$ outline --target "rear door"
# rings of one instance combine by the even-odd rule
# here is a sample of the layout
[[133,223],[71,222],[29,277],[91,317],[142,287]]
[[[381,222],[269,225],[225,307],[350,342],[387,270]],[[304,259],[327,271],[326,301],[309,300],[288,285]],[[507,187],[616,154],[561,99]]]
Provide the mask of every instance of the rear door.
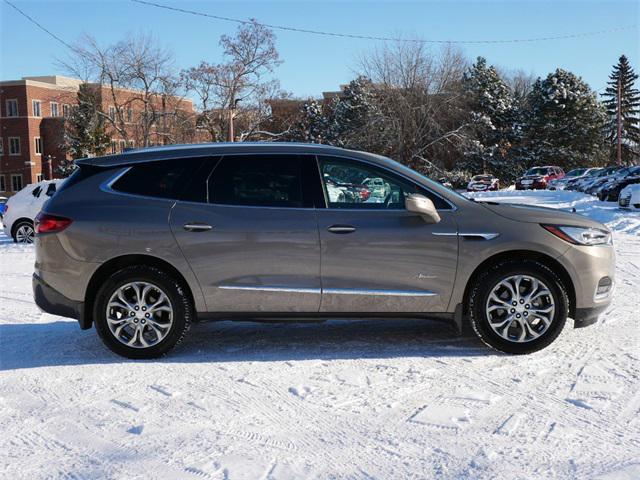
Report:
[[[321,192],[317,179],[317,169],[314,157],[299,155],[257,155],[243,154],[214,159],[210,174],[197,179],[193,192],[206,187],[206,198],[202,201],[178,201],[171,213],[170,224],[178,243],[200,283],[209,312],[318,312],[321,297],[320,270],[320,246],[313,192]],[[306,188],[309,176],[315,174],[315,188]]]
[[[376,178],[388,186],[383,197],[378,193],[370,195],[365,200],[348,197],[333,198],[327,193],[327,209],[318,210],[321,245],[321,261],[323,294],[321,312],[364,313],[417,313],[446,311],[454,284],[457,265],[458,243],[454,206],[435,194],[385,169],[360,161],[327,156],[319,158],[322,177],[326,186],[329,178],[345,183],[360,184],[364,178]],[[405,196],[412,193],[419,193],[430,197],[439,210],[441,222],[429,225],[419,216],[406,210],[404,204]]]

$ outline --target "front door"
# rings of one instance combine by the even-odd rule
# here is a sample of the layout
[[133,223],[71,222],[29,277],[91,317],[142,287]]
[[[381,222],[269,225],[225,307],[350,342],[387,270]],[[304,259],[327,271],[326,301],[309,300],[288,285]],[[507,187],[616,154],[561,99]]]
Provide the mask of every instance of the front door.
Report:
[[[403,313],[446,312],[455,280],[458,253],[457,226],[452,205],[433,193],[387,170],[364,162],[333,157],[320,157],[320,168],[324,181],[328,209],[318,211],[318,221],[320,233],[322,281],[323,294],[321,312],[364,313],[368,312]],[[420,193],[431,198],[438,209],[442,221],[429,225],[419,216],[404,209],[404,197],[412,193]],[[343,189],[342,195],[329,195],[327,187]]]
[[317,216],[312,200],[303,186],[310,169],[317,176],[315,158],[296,155],[242,155],[226,156],[219,161],[207,179],[207,203],[177,202],[171,213],[170,223],[178,243],[200,283],[209,312],[318,312],[321,296],[319,246]]

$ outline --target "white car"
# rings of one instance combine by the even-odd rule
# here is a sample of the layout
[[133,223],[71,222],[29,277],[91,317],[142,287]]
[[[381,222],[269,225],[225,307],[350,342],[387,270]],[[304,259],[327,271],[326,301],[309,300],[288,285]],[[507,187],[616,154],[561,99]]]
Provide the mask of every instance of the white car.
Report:
[[619,206],[622,208],[634,210],[640,210],[640,184],[631,184],[622,189],[619,196]]
[[34,236],[35,232],[34,227],[34,220],[37,215],[46,201],[55,193],[57,188],[63,180],[56,180],[54,179],[28,185],[11,197],[7,202],[3,220],[4,230],[6,235],[11,237],[15,242],[22,243],[33,243]]

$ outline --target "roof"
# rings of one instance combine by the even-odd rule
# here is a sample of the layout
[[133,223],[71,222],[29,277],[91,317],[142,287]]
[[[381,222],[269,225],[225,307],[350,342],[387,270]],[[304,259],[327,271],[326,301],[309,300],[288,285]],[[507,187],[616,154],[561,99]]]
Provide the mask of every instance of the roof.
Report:
[[327,154],[331,152],[343,155],[348,151],[354,156],[370,155],[363,152],[357,152],[327,145],[291,142],[219,142],[214,143],[171,145],[133,149],[119,154],[80,159],[75,162],[79,165],[90,165],[106,167],[180,158],[196,157],[206,155],[218,155],[244,153],[269,153],[267,152],[310,154]]

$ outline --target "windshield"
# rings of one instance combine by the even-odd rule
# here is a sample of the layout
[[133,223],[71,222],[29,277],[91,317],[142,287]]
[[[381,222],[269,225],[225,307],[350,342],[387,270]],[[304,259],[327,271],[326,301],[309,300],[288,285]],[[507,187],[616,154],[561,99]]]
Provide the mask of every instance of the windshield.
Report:
[[587,176],[597,176],[601,174],[603,170],[604,169],[598,168],[593,168],[595,169],[591,169],[587,174]]
[[584,168],[582,169],[576,169],[569,171],[566,175],[566,177],[572,177],[579,176],[583,175],[586,171],[588,169]]
[[530,169],[524,174],[527,175],[546,175],[550,172],[548,168],[539,167],[535,167]]

